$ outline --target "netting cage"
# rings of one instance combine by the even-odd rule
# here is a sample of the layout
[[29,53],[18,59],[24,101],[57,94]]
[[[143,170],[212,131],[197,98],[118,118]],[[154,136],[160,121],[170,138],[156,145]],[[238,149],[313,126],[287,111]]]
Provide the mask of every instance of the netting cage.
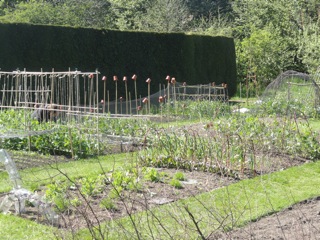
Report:
[[308,74],[290,70],[282,73],[273,81],[268,85],[258,101],[257,107],[255,109],[258,113],[266,115],[270,115],[274,114],[279,115],[293,115],[297,117],[305,117],[309,118],[318,116],[320,112],[320,90],[318,85],[314,79],[314,77]]
[[[98,123],[99,101],[97,93],[98,85],[98,72],[85,72],[77,71],[55,72],[40,72],[20,71],[18,70],[11,72],[0,71],[0,134],[1,144],[0,148],[18,150],[30,150],[43,153],[56,154],[66,154],[74,158],[76,152],[81,154],[87,152],[86,149],[91,148],[97,144],[97,138],[98,134],[97,127]],[[84,137],[80,140],[76,131],[81,133]]]

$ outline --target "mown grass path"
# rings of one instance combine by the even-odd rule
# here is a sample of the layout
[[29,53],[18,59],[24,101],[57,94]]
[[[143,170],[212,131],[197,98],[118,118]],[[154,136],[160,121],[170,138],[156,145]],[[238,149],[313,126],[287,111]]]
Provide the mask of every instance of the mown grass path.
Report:
[[[19,171],[21,177],[25,188],[31,189],[37,189],[39,186],[50,183],[50,182],[59,180],[65,180],[65,177],[60,173],[62,172],[67,175],[71,178],[78,178],[86,176],[94,176],[103,172],[104,171],[109,171],[116,168],[124,167],[128,165],[132,164],[135,158],[135,153],[128,154],[122,154],[103,156],[91,159],[81,160],[77,160],[64,163],[59,163],[47,165],[35,168],[24,169]],[[12,184],[6,171],[0,174],[0,193],[7,192],[12,189]]]

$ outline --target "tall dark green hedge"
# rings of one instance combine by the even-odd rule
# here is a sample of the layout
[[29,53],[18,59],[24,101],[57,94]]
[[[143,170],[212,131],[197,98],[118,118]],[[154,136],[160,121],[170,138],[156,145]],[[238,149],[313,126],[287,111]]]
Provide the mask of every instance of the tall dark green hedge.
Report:
[[[119,96],[123,95],[124,89],[122,77],[126,75],[131,80],[132,74],[137,74],[138,95],[147,96],[147,85],[145,81],[149,76],[152,80],[151,85],[151,92],[159,91],[159,83],[166,84],[165,78],[168,74],[180,82],[185,82],[190,85],[207,83],[212,82],[228,84],[229,95],[233,95],[236,90],[236,65],[234,41],[230,38],[180,34],[180,33],[169,34],[159,33],[131,32],[74,28],[20,24],[0,24],[0,67],[2,71],[12,71],[18,68],[21,70],[25,68],[29,71],[52,71],[52,67],[57,71],[64,71],[77,69],[81,71],[94,71],[98,69],[102,76],[107,76],[108,88],[112,97],[114,86],[111,76],[116,75],[120,78],[119,85]],[[129,81],[128,86],[133,90],[133,82]],[[99,88],[102,96],[103,89]]]

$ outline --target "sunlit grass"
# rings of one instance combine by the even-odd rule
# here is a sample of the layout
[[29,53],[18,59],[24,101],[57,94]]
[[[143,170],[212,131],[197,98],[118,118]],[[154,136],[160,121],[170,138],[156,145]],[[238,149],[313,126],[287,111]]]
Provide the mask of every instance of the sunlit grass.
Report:
[[320,120],[316,119],[313,119],[308,121],[311,128],[315,131],[320,131]]
[[[35,223],[35,222],[21,218],[17,216],[7,215],[0,214],[0,238],[3,240],[9,240],[13,239],[18,240],[34,240],[53,239],[57,239],[55,236],[58,231],[57,229],[47,226]],[[60,230],[60,235],[62,232]]]
[[[81,160],[72,161],[64,163],[59,163],[33,168],[26,169],[19,171],[21,177],[25,188],[32,190],[36,190],[39,186],[47,184],[57,180],[66,180],[64,174],[73,179],[82,177],[87,176],[95,176],[99,174],[103,173],[103,171],[108,171],[119,168],[123,166],[129,165],[134,163],[135,159],[135,153],[125,153],[123,154],[117,154],[105,156],[101,156],[96,158]],[[2,172],[0,175],[0,192],[6,192],[12,190],[12,185],[9,179],[7,172]]]

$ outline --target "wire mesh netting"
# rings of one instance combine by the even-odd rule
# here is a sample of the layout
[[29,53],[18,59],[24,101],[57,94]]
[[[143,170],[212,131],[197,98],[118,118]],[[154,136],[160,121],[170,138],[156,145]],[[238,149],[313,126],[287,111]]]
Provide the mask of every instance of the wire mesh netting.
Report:
[[256,109],[259,112],[265,114],[291,115],[309,117],[314,117],[318,115],[320,108],[320,94],[319,87],[315,81],[314,81],[313,77],[307,74],[290,70],[285,72],[281,74],[273,81],[269,84],[260,98],[259,104]]
[[[1,148],[7,149],[37,151],[42,153],[59,154],[67,152],[68,155],[74,157],[74,152],[78,152],[83,153],[88,146],[83,144],[83,141],[92,142],[92,145],[98,145],[98,125],[99,101],[97,92],[99,72],[85,72],[77,71],[55,72],[30,72],[17,70],[12,72],[0,72],[0,110],[1,115],[0,124],[0,130]],[[75,138],[75,131],[78,131],[84,137],[81,139]],[[83,126],[84,117],[90,124]],[[75,149],[77,145],[82,149]],[[67,143],[65,138],[70,138]]]
[[[227,84],[216,85],[213,83],[208,84],[188,85],[186,83],[176,82],[174,84],[170,83],[166,85],[159,85],[159,91],[149,95],[151,96],[140,97],[136,100],[130,100],[128,101],[120,99],[116,101],[109,102],[107,110],[112,113],[115,113],[117,108],[117,114],[123,114],[127,113],[132,114],[138,114],[137,110],[141,108],[149,108],[147,107],[159,108],[161,104],[165,103],[169,103],[174,106],[177,102],[190,101],[215,101],[224,102],[228,101],[228,91]],[[163,99],[163,101],[159,101],[159,98]],[[150,103],[150,106],[147,104],[144,103]],[[127,106],[129,109],[127,112]],[[150,111],[144,111],[148,113]],[[147,101],[143,100],[147,99]]]

